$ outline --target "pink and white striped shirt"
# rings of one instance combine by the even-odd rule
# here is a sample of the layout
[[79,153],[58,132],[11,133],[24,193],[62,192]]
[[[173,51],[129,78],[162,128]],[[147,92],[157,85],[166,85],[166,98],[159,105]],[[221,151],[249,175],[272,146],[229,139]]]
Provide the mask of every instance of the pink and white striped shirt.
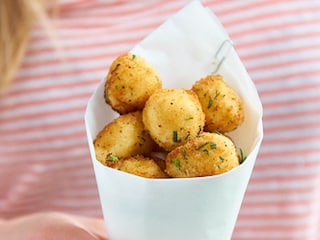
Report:
[[[55,28],[56,42],[52,41],[41,27],[35,26],[26,55],[14,81],[9,90],[0,100],[0,218],[8,218],[37,211],[53,210],[92,216],[102,216],[85,133],[83,117],[88,99],[99,82],[106,74],[113,59],[121,53],[129,50],[170,16],[187,4],[188,0],[160,1],[129,1],[69,0],[61,2],[59,19],[52,20]],[[265,136],[239,216],[233,236],[233,240],[303,240],[320,240],[320,27],[320,2],[315,0],[290,0],[238,1],[202,0],[203,5],[207,6],[217,15],[229,34],[239,55],[256,85],[264,107],[264,126]]]

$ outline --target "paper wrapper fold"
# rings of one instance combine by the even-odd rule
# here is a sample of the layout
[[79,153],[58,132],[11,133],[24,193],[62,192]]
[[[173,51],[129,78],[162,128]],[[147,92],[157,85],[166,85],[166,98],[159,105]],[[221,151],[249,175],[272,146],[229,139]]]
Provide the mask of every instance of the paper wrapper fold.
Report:
[[[245,121],[238,129],[229,134],[235,142],[238,149],[242,149],[247,156],[246,161],[238,167],[222,175],[198,178],[180,179],[147,179],[115,170],[104,166],[96,160],[93,145],[93,141],[100,130],[108,123],[118,116],[104,101],[103,92],[105,79],[104,78],[89,101],[85,115],[86,130],[103,212],[110,240],[196,240],[230,240],[247,185],[250,177],[263,136],[262,123],[262,106],[255,87],[245,69],[235,50],[231,48],[218,72],[222,75],[230,86],[237,91],[243,100],[245,111]],[[141,56],[157,69],[166,88],[183,88],[190,89],[194,82],[212,73],[216,66],[217,60],[215,55],[223,42],[230,39],[216,17],[209,9],[203,7],[199,1],[193,1],[169,19],[130,51]]]

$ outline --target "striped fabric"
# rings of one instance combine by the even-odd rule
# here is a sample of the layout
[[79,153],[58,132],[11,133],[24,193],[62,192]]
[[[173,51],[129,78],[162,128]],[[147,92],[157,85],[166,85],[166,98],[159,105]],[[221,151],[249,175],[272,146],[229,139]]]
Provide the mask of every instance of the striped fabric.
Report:
[[[93,216],[102,216],[85,134],[83,116],[88,99],[99,82],[105,75],[113,59],[121,53],[129,50],[166,19],[187,4],[188,0],[162,1],[124,1],[70,0],[61,2],[60,17],[52,21],[56,30],[52,41],[41,27],[36,26],[32,34],[31,42],[21,67],[8,93],[0,98],[0,217],[9,218],[37,211],[54,210]],[[315,0],[278,1],[274,0],[248,1],[202,0],[203,4],[211,8],[221,21],[235,43],[235,47],[257,87],[264,107],[264,122],[265,136],[239,216],[233,236],[233,240],[320,240],[320,234],[320,27],[320,2]]]

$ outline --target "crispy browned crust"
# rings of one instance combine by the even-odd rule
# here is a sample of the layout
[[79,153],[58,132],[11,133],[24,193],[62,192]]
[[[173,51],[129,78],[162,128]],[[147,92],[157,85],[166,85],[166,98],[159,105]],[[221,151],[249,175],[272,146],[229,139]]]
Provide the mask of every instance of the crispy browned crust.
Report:
[[166,161],[166,171],[169,176],[174,177],[186,178],[187,177],[195,177],[208,176],[220,174],[228,171],[239,165],[239,160],[235,146],[229,138],[221,134],[204,132],[200,136],[190,140],[185,144],[172,150],[167,156]]
[[169,151],[183,144],[188,140],[195,137],[203,130],[205,119],[199,100],[195,93],[190,90],[178,89],[162,89],[154,92],[147,101],[143,111],[143,122],[150,135],[159,146],[165,150]]
[[154,91],[162,87],[160,76],[156,70],[141,57],[130,53],[126,53],[121,55],[113,61],[107,76],[104,91],[104,96],[106,103],[110,105],[113,109],[121,114],[123,114],[134,111],[141,110],[144,106],[145,102]]
[[229,132],[234,130],[242,124],[244,120],[244,111],[242,99],[239,96],[230,86],[228,86],[221,75],[208,75],[208,76],[199,80],[193,85],[192,90],[197,94],[205,114],[206,121],[205,130],[211,132],[218,131],[224,133]]
[[155,145],[154,141],[152,140],[147,131],[146,131],[142,122],[142,113],[139,111],[121,115],[115,119],[104,127],[99,133],[94,141],[94,146],[97,160],[103,163],[105,161],[107,154],[111,154],[118,157],[126,157],[137,154],[147,154],[151,153]]

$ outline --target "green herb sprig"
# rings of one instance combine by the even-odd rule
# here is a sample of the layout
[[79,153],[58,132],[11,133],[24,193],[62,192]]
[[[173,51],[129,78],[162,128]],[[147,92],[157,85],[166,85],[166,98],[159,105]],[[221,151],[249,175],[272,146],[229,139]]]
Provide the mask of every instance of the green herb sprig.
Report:
[[176,142],[180,142],[180,140],[178,136],[178,132],[177,131],[173,131],[173,141]]
[[242,164],[247,158],[247,156],[245,156],[242,149],[240,147],[240,156],[239,163]]
[[119,160],[119,158],[115,155],[111,153],[110,153],[107,158],[108,161],[114,162]]
[[174,163],[175,167],[177,167],[179,170],[181,166],[180,161],[179,159],[175,158],[174,157],[171,161],[173,165]]

